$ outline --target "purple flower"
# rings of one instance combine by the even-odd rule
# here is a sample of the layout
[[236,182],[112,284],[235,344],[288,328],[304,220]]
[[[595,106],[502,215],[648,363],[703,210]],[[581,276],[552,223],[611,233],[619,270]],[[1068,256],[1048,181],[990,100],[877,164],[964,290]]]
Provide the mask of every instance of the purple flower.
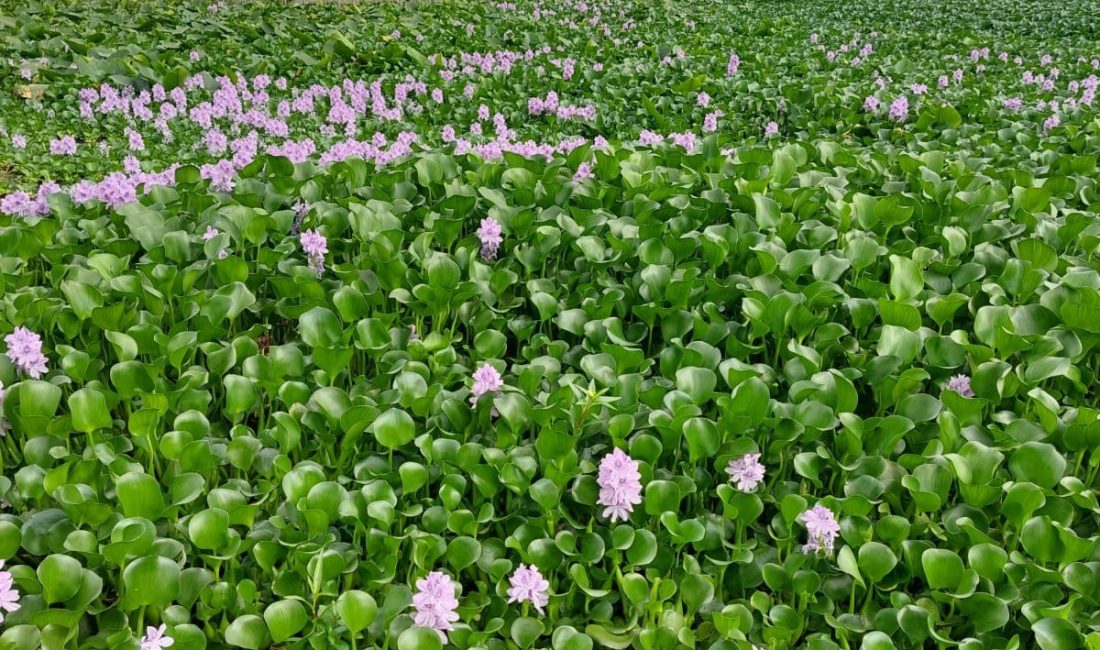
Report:
[[909,103],[907,97],[903,95],[896,98],[891,104],[889,110],[889,117],[896,121],[903,121],[908,117],[909,109]]
[[42,341],[39,335],[24,327],[17,327],[12,333],[5,337],[4,341],[8,348],[7,355],[13,364],[32,378],[37,379],[47,372],[46,363],[47,359],[42,352]]
[[454,630],[454,622],[460,620],[457,611],[458,601],[455,595],[455,585],[451,578],[442,572],[434,571],[416,582],[417,591],[412,598],[412,605],[416,610],[412,620],[417,626],[435,630],[445,644],[447,641],[446,632]]
[[228,256],[228,252],[227,250],[223,248],[218,251],[218,258],[219,260],[223,260],[227,258]]
[[475,370],[472,377],[474,381],[472,388],[471,405],[476,406],[477,401],[483,394],[498,394],[503,386],[502,376],[494,367],[488,364],[485,364]]
[[764,137],[772,137],[778,135],[779,128],[778,124],[774,121],[769,121],[766,125],[764,131]]
[[641,503],[641,477],[638,463],[620,449],[616,449],[604,457],[600,462],[597,480],[600,490],[597,504],[604,506],[603,515],[609,517],[612,522],[628,519],[633,510],[634,505]]
[[950,378],[945,389],[955,392],[964,397],[974,397],[975,395],[971,387],[971,379],[968,375],[960,374]]
[[765,468],[759,461],[760,453],[744,455],[730,461],[725,471],[730,475],[732,481],[741,492],[752,492],[764,480]]
[[805,553],[824,551],[831,552],[840,530],[833,511],[819,504],[801,514],[799,519],[806,527],[809,536],[808,543],[802,548]]
[[309,266],[314,269],[318,276],[322,275],[324,268],[324,256],[328,253],[326,237],[312,229],[304,231],[300,235],[300,242],[304,251],[307,253]]
[[533,605],[540,614],[545,613],[543,609],[549,600],[548,590],[549,583],[534,565],[525,566],[521,563],[510,579],[510,588],[508,589],[509,603],[528,601]]
[[77,148],[77,144],[74,137],[69,134],[60,138],[54,139],[50,141],[49,150],[52,155],[75,155]]
[[868,112],[872,112],[876,111],[879,107],[880,103],[877,97],[871,95],[866,97],[863,103],[863,109]]
[[938,87],[942,88],[946,88],[949,84],[949,79],[947,75],[941,75],[938,79]]
[[1056,114],[1052,114],[1044,120],[1043,127],[1043,131],[1048,131],[1059,126],[1060,122],[1060,117]]
[[708,107],[710,102],[710,96],[706,92],[700,91],[697,96],[697,105],[704,108]]
[[20,150],[26,149],[27,142],[25,136],[18,134],[13,134],[11,138],[11,143],[13,148]]
[[202,236],[203,241],[208,241],[216,237],[220,233],[217,229],[208,226],[203,235]]
[[476,233],[482,245],[481,254],[484,259],[489,260],[494,259],[497,255],[499,248],[503,241],[501,224],[492,217],[487,217],[481,220],[480,225]]
[[709,112],[705,117],[702,128],[703,132],[709,133],[717,131],[718,127],[718,118],[720,115],[720,111]]
[[[0,623],[4,621],[4,612],[13,612],[19,610],[20,606],[19,602],[20,596],[19,592],[13,588],[13,578],[10,572],[5,570],[0,570]],[[0,569],[4,567],[4,561],[0,559]]]
[[589,162],[586,161],[579,164],[577,169],[573,177],[573,182],[578,182],[595,177],[591,170],[591,166]]
[[739,56],[735,53],[731,53],[731,54],[728,60],[726,73],[728,77],[736,74],[740,65],[740,60]]
[[1004,109],[1015,110],[1021,108],[1022,104],[1021,98],[1014,97],[1004,100],[1003,105]]
[[166,625],[162,624],[158,627],[147,626],[145,635],[141,640],[140,650],[159,650],[170,647],[174,644],[174,639],[166,635]]

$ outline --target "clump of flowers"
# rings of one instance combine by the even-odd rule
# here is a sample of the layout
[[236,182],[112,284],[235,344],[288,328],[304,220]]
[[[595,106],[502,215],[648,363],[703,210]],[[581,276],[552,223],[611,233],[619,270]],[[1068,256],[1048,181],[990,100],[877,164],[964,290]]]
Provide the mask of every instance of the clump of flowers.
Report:
[[896,121],[903,121],[908,117],[909,111],[909,103],[907,97],[903,95],[896,98],[891,104],[889,110],[889,117]]
[[718,118],[722,115],[721,111],[714,111],[707,114],[704,119],[702,130],[707,133],[711,133],[716,131],[718,127]]
[[878,97],[871,95],[866,97],[863,103],[863,109],[868,112],[872,112],[876,111],[879,107],[880,103]]
[[147,626],[145,635],[141,640],[140,650],[161,650],[174,645],[174,639],[166,635],[166,625],[162,624],[158,627]]
[[412,598],[412,604],[416,611],[413,616],[414,625],[436,631],[443,642],[447,642],[446,632],[454,630],[454,622],[460,620],[457,611],[458,601],[455,595],[455,585],[450,577],[440,571],[434,571],[416,582],[417,591]]
[[580,163],[572,178],[573,182],[579,182],[588,179],[593,178],[594,176],[589,162],[585,161]]
[[210,226],[208,226],[202,236],[203,241],[209,241],[215,238],[219,234],[218,230]]
[[37,379],[47,372],[46,363],[47,359],[42,352],[42,341],[40,336],[25,327],[17,327],[13,332],[5,337],[4,341],[8,349],[6,355],[15,366],[32,378]]
[[476,233],[481,243],[481,255],[484,259],[489,260],[495,259],[498,253],[500,245],[503,243],[502,230],[501,224],[492,217],[486,217],[481,220],[480,225]]
[[500,373],[492,365],[486,364],[478,368],[473,374],[474,383],[471,389],[472,394],[471,399],[471,405],[476,406],[477,401],[482,395],[489,394],[498,395],[504,384]]
[[765,468],[759,461],[760,453],[753,453],[744,455],[730,461],[725,471],[730,475],[730,480],[736,485],[737,489],[743,492],[753,492],[763,480],[765,473]]
[[726,73],[728,77],[736,74],[740,65],[740,60],[739,56],[735,53],[731,53],[731,54],[728,60]]
[[946,386],[947,390],[955,392],[964,397],[970,398],[975,396],[971,386],[971,379],[968,375],[960,374],[951,377]]
[[51,140],[49,146],[50,153],[53,155],[75,155],[77,148],[77,144],[75,138],[69,134],[60,138]]
[[540,614],[544,613],[544,607],[550,602],[548,593],[549,583],[534,565],[525,566],[521,563],[510,578],[510,588],[508,589],[509,603],[522,602],[526,601],[531,603]]
[[772,137],[778,135],[779,127],[777,123],[773,121],[770,121],[765,125],[764,134],[765,137]]
[[824,506],[819,504],[801,514],[799,519],[805,526],[809,536],[807,544],[803,546],[803,551],[807,553],[824,551],[828,553],[832,552],[835,541],[840,532],[840,528],[833,512]]
[[609,517],[612,522],[628,519],[633,510],[634,505],[641,503],[641,478],[638,462],[633,459],[620,449],[616,449],[604,457],[600,462],[597,480],[600,490],[597,504],[604,506],[603,515]]
[[13,586],[13,579],[12,575],[9,571],[3,570],[4,561],[0,559],[0,622],[4,621],[4,612],[10,613],[20,609],[20,594]]
[[300,240],[303,250],[307,253],[309,266],[316,272],[318,276],[322,275],[324,268],[324,256],[328,253],[327,244],[327,239],[319,233],[312,229],[301,232]]

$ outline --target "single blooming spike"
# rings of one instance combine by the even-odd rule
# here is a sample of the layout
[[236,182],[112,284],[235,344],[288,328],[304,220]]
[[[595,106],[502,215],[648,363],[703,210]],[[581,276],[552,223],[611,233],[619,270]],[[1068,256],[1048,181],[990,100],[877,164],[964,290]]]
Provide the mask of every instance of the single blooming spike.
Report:
[[578,182],[595,177],[591,169],[591,165],[587,161],[579,164],[577,169],[573,177],[573,182]]
[[779,125],[774,121],[769,121],[766,125],[764,131],[764,137],[772,137],[778,135],[779,131]]
[[481,254],[484,259],[488,260],[495,259],[498,253],[500,246],[503,242],[502,227],[500,223],[491,217],[487,217],[481,220],[480,225],[476,233],[482,245]]
[[174,645],[174,639],[166,635],[166,625],[162,624],[158,627],[146,626],[146,633],[141,642],[140,650],[160,650]]
[[316,231],[311,229],[301,233],[299,237],[303,250],[307,253],[309,265],[320,277],[323,272],[324,268],[324,257],[328,251],[326,238]]
[[549,583],[534,565],[520,565],[510,578],[510,588],[508,589],[509,603],[527,601],[531,603],[540,614],[544,614],[544,608],[549,600],[548,590]]
[[217,229],[208,226],[203,235],[202,236],[203,241],[208,241],[216,237],[220,233]]
[[47,372],[46,363],[47,359],[42,352],[42,341],[39,335],[24,327],[17,327],[12,333],[5,337],[4,341],[8,348],[6,355],[14,365],[32,378],[37,379]]
[[819,504],[801,514],[799,518],[806,527],[809,536],[807,544],[802,548],[805,553],[824,551],[831,552],[840,530],[833,511]]
[[451,578],[442,572],[434,571],[416,582],[417,591],[412,598],[412,604],[416,611],[413,617],[414,625],[435,630],[443,642],[447,642],[446,632],[454,630],[453,623],[459,619],[457,612],[458,601],[455,595],[455,585]]
[[732,481],[741,492],[752,492],[764,480],[765,468],[759,461],[760,453],[753,453],[744,455],[730,461],[725,471],[730,475]]
[[20,606],[19,602],[20,596],[19,592],[13,587],[13,577],[9,571],[3,570],[4,561],[0,559],[0,622],[4,621],[5,612],[10,613],[19,610]]
[[731,54],[728,60],[726,72],[727,76],[731,76],[737,73],[739,67],[741,62],[739,56],[735,53],[731,53]]
[[975,396],[971,386],[971,379],[968,375],[960,374],[951,377],[947,384],[946,389],[955,392],[964,397],[970,398]]
[[909,111],[909,103],[907,97],[903,95],[896,98],[891,104],[889,110],[889,117],[896,121],[903,121],[908,117]]
[[486,364],[478,368],[473,374],[474,383],[471,389],[472,394],[471,399],[471,405],[476,406],[477,401],[483,394],[498,394],[503,386],[503,382],[501,374],[492,365]]
[[600,462],[597,480],[600,490],[597,504],[604,506],[603,515],[609,517],[612,522],[628,519],[633,510],[633,506],[641,503],[642,499],[641,494],[642,488],[638,462],[633,459],[620,449],[616,449],[604,457]]
[[865,111],[869,112],[873,112],[877,110],[880,103],[878,98],[872,95],[866,97],[863,103],[863,107]]

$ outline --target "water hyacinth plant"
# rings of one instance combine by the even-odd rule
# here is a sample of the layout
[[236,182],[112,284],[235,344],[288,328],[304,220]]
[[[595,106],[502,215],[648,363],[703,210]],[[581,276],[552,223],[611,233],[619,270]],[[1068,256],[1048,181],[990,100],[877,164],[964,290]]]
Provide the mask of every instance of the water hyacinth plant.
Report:
[[661,3],[522,0],[484,3],[60,2],[9,3],[0,13],[0,547],[0,649],[69,649],[689,650],[1077,649],[1099,647],[1100,419],[1096,389],[1100,302],[1096,7],[1088,3],[954,2]]

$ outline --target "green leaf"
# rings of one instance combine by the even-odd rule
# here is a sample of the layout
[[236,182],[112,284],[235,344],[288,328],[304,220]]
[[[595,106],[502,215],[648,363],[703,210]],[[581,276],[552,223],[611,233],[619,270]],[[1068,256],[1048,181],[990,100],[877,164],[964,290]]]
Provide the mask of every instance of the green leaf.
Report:
[[233,620],[225,631],[225,640],[229,645],[250,650],[260,650],[267,647],[270,642],[268,631],[263,619],[255,615],[243,615]]
[[922,290],[924,286],[924,276],[919,266],[911,259],[897,255],[891,255],[889,259],[891,266],[890,289],[896,300],[903,301],[915,298]]
[[1082,641],[1080,633],[1070,622],[1062,618],[1050,617],[1037,621],[1032,627],[1032,631],[1035,637],[1035,641],[1041,650],[1074,650],[1082,647]]
[[958,585],[963,573],[963,562],[955,552],[949,550],[932,548],[925,551],[921,557],[921,562],[929,587],[936,590],[952,590]]
[[142,517],[151,521],[157,521],[161,516],[165,508],[163,486],[155,479],[147,474],[139,472],[131,472],[118,478],[116,484],[116,493],[124,515],[128,517]]
[[403,410],[391,408],[378,416],[371,426],[375,437],[381,445],[391,449],[403,446],[411,441],[415,434],[415,424],[412,417]]
[[307,613],[301,601],[285,599],[270,604],[265,608],[263,616],[272,639],[276,643],[281,643],[289,639],[305,628],[308,618]]
[[72,417],[73,426],[76,430],[89,434],[99,429],[109,428],[113,426],[113,422],[108,411],[106,401],[102,393],[93,389],[85,388],[74,392],[68,399],[68,404]]
[[443,646],[442,642],[437,632],[431,629],[418,627],[410,627],[401,633],[397,640],[397,646],[398,650],[441,650]]
[[364,591],[352,590],[343,593],[337,600],[336,608],[341,620],[352,634],[357,634],[366,629],[374,622],[378,612],[378,608],[374,598]]
[[53,554],[42,560],[37,569],[37,577],[43,589],[43,596],[47,604],[62,603],[77,595],[83,580],[83,574],[80,562],[74,558],[63,555]]
[[150,556],[137,559],[127,565],[123,574],[124,599],[130,609],[146,605],[161,607],[166,606],[174,600],[179,592],[180,578],[180,570],[178,565],[167,558],[158,556]]

